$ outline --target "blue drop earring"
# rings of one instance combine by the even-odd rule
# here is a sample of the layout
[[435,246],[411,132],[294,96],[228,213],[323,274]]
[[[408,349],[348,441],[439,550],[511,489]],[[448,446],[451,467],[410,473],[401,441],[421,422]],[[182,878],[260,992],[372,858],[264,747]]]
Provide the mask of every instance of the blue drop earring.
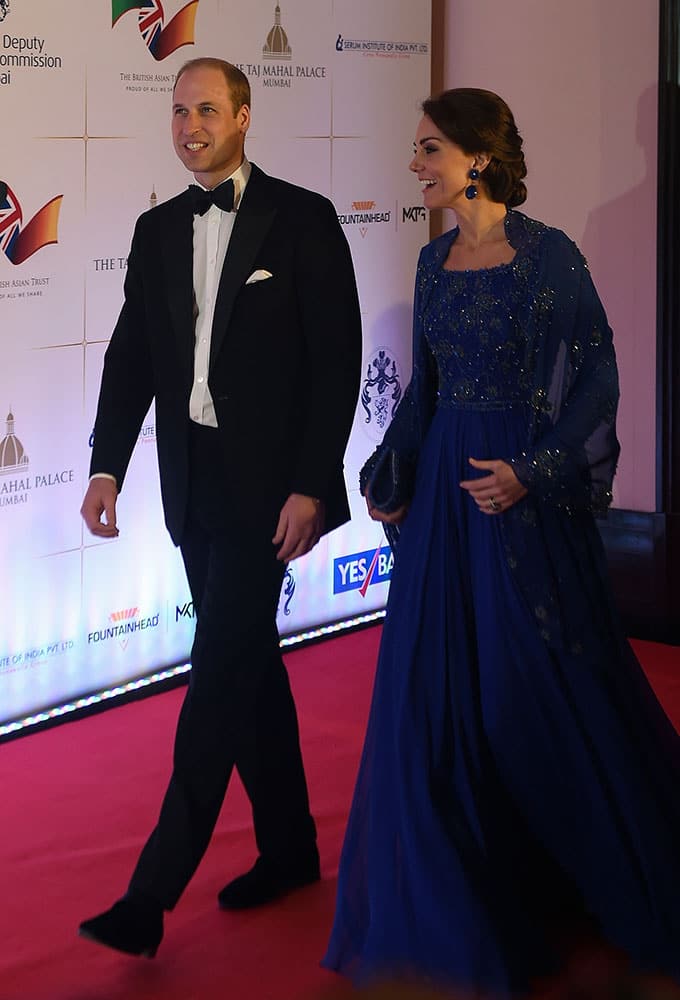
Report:
[[465,196],[468,200],[472,200],[478,196],[478,189],[475,182],[479,181],[480,174],[479,169],[472,167],[468,173],[468,176],[471,183],[465,188]]

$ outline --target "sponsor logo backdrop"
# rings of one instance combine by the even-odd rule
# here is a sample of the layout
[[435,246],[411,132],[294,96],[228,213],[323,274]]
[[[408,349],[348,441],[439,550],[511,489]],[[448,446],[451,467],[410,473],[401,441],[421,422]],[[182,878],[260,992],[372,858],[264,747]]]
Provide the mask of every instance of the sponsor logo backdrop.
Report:
[[242,66],[253,87],[253,122],[246,151],[263,169],[332,197],[355,259],[364,325],[362,392],[345,461],[353,520],[288,569],[277,614],[282,636],[384,606],[392,565],[380,528],[365,516],[357,472],[380,438],[409,379],[412,286],[419,248],[428,238],[417,182],[407,170],[420,101],[429,91],[430,4],[399,0],[254,0],[246,13],[231,0],[71,0],[67,12],[52,0],[3,0],[0,11],[0,115],[8,126],[0,173],[0,558],[3,580],[0,608],[0,724],[187,660],[196,621],[180,558],[164,531],[158,484],[153,407],[144,422],[119,504],[121,535],[115,542],[100,542],[83,531],[78,512],[87,477],[90,438],[104,352],[121,303],[127,253],[136,216],[178,192],[191,179],[173,154],[169,133],[172,80],[183,60],[199,55],[220,55]]

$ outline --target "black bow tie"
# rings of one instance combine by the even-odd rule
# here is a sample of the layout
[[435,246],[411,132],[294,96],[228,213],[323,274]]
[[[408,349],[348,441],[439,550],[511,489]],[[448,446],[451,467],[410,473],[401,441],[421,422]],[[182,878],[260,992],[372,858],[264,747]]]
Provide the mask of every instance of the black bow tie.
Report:
[[234,194],[234,181],[230,179],[225,181],[213,189],[206,190],[192,183],[188,188],[191,199],[192,209],[194,214],[204,215],[213,204],[227,213],[233,210]]

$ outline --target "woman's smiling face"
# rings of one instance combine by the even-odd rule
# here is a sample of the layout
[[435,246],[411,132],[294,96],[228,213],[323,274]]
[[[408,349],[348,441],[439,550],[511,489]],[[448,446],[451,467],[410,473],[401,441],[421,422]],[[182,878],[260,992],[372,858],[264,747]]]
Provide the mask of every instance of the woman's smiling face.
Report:
[[445,207],[454,208],[464,197],[465,188],[470,184],[469,171],[474,166],[479,168],[489,160],[487,156],[482,157],[464,152],[461,147],[454,143],[441,132],[428,116],[423,116],[417,128],[414,144],[414,156],[408,167],[417,175],[422,187],[425,207],[431,210]]

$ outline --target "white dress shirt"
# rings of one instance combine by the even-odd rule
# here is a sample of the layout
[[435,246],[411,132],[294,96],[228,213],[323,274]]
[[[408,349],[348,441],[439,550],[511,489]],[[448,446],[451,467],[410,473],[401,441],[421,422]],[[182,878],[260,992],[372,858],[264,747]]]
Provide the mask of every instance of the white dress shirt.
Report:
[[218,287],[239,204],[251,172],[251,164],[244,158],[243,164],[228,178],[234,181],[234,210],[226,213],[213,204],[204,215],[195,215],[193,223],[193,282],[195,301],[195,326],[194,377],[189,404],[189,416],[194,422],[217,428],[217,423],[214,406],[208,386],[208,376],[212,328]]

